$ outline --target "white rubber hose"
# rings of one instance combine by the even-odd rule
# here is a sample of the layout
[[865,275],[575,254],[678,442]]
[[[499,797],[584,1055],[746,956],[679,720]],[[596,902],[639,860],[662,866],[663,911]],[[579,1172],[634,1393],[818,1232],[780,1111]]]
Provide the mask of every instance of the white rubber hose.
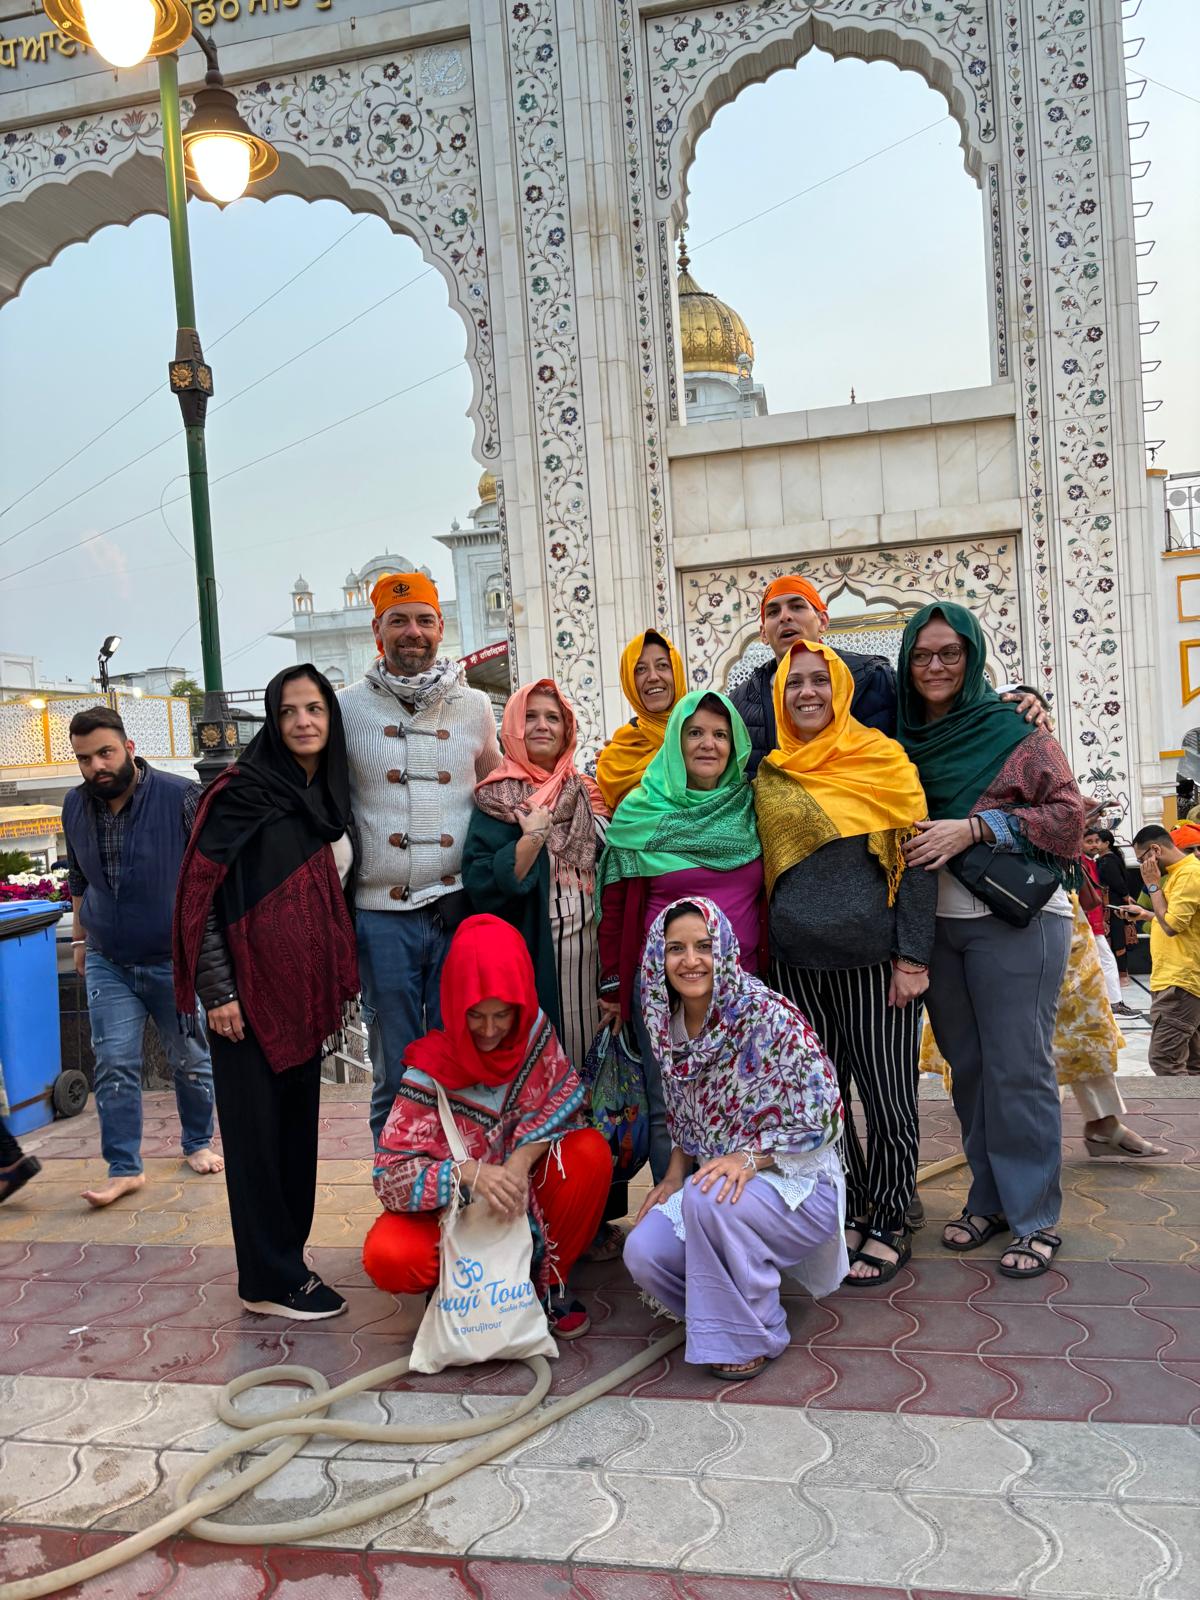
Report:
[[[33,1600],[101,1575],[137,1557],[168,1537],[186,1529],[202,1539],[228,1544],[300,1542],[349,1529],[416,1501],[534,1435],[650,1367],[684,1341],[682,1325],[601,1378],[531,1415],[549,1390],[552,1374],[549,1362],[539,1355],[525,1362],[535,1377],[530,1391],[502,1412],[435,1425],[367,1424],[326,1418],[325,1411],[339,1400],[385,1384],[409,1372],[408,1356],[375,1368],[332,1389],[322,1374],[304,1366],[277,1366],[248,1373],[227,1384],[216,1401],[219,1419],[242,1432],[210,1451],[184,1475],[176,1489],[176,1509],[143,1530],[91,1556],[56,1571],[0,1585],[0,1600]],[[474,1449],[403,1482],[300,1520],[252,1525],[214,1522],[212,1515],[266,1480],[298,1452],[306,1438],[321,1435],[349,1441],[379,1443],[445,1443],[487,1434],[491,1436]],[[283,1381],[302,1384],[314,1391],[308,1398],[276,1412],[259,1424],[235,1408],[235,1397],[252,1388]],[[282,1443],[219,1485],[190,1498],[204,1479],[230,1458],[277,1439]]]
[[[409,1372],[408,1356],[375,1368],[332,1389],[322,1374],[304,1366],[278,1366],[247,1373],[227,1384],[216,1399],[219,1419],[242,1432],[209,1452],[183,1476],[176,1490],[176,1509],[138,1533],[72,1565],[34,1577],[0,1585],[0,1600],[35,1600],[115,1569],[183,1529],[211,1542],[235,1544],[300,1542],[349,1529],[412,1503],[534,1435],[647,1369],[682,1343],[686,1332],[682,1324],[605,1376],[531,1416],[548,1391],[552,1375],[549,1363],[540,1355],[525,1362],[535,1376],[531,1391],[500,1413],[408,1428],[400,1424],[366,1424],[326,1418],[325,1411],[339,1400],[385,1384]],[[379,1443],[448,1443],[486,1434],[491,1435],[483,1444],[419,1476],[306,1518],[267,1524],[236,1524],[211,1521],[211,1516],[269,1478],[301,1449],[305,1438],[321,1435],[349,1441]],[[303,1384],[313,1391],[309,1398],[272,1413],[269,1419],[257,1425],[233,1405],[236,1397],[250,1389],[284,1381]],[[203,1480],[226,1460],[274,1440],[284,1441],[219,1485],[190,1498]],[[959,1153],[920,1170],[918,1184],[963,1164],[966,1158]]]

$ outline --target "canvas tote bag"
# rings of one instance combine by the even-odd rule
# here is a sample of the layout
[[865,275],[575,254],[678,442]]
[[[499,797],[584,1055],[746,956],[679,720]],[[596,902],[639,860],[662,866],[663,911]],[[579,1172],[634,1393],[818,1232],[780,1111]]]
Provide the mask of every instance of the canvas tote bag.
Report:
[[[442,1215],[439,1283],[418,1330],[409,1365],[412,1371],[435,1373],[446,1367],[540,1355],[556,1357],[558,1350],[530,1278],[532,1234],[525,1214],[508,1223],[482,1201],[462,1206],[456,1194]],[[441,1121],[453,1160],[459,1163],[470,1160],[441,1084],[435,1084]]]

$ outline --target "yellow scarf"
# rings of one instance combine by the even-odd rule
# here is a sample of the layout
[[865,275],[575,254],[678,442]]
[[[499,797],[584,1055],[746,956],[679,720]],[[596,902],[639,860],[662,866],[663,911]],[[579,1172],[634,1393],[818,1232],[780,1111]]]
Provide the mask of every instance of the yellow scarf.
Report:
[[[778,744],[761,764],[754,787],[768,896],[779,876],[832,839],[867,835],[871,852],[880,860],[889,880],[889,904],[893,902],[904,865],[899,843],[929,814],[916,768],[896,741],[861,724],[850,715],[855,683],[847,666],[829,646],[801,641],[782,660],[775,675],[773,692]],[[832,683],[833,719],[810,741],[800,740],[785,706],[785,688],[793,657],[803,649],[822,655],[828,664]]]
[[[639,784],[647,766],[661,748],[671,711],[687,689],[683,661],[673,645],[657,630],[648,630],[632,639],[623,651],[620,668],[621,686],[626,699],[635,709],[638,721],[622,725],[601,751],[597,759],[596,775],[599,786],[610,811],[615,812],[620,801]],[[650,714],[643,708],[635,684],[634,671],[649,632],[664,640],[672,665],[674,688],[672,703],[662,714]]]

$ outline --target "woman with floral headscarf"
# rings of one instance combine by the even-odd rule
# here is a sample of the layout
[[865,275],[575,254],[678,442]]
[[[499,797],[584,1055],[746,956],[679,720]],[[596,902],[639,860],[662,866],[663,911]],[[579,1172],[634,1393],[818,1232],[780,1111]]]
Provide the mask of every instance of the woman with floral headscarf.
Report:
[[729,918],[740,945],[743,965],[755,972],[765,947],[762,852],[755,823],[753,796],[744,774],[751,742],[741,717],[724,694],[694,691],[680,697],[670,715],[661,748],[648,765],[639,785],[621,802],[610,824],[598,874],[600,971],[599,986],[601,1009],[612,1026],[631,1021],[638,1040],[646,1081],[651,1140],[650,1163],[655,1181],[661,1178],[670,1155],[656,1058],[644,1031],[637,996],[637,974],[647,934],[658,913],[675,899],[702,896],[713,900]]
[[845,1188],[836,1146],[844,1116],[835,1069],[802,1014],[788,1001],[743,971],[730,922],[710,899],[676,901],[657,917],[646,944],[641,976],[646,1028],[661,1063],[672,1149],[668,1171],[646,1198],[625,1247],[625,1263],[640,1287],[669,1314],[687,1322],[686,1360],[707,1366],[724,1381],[754,1378],[790,1341],[779,1289],[782,1273],[794,1274],[815,1297],[834,1291],[849,1268],[844,1238]]
[[576,768],[576,720],[570,704],[550,679],[519,688],[506,704],[501,730],[503,762],[476,786],[474,813],[464,845],[463,884],[475,911],[500,916],[517,928],[532,956],[540,1003],[554,1025],[569,1059],[580,1068],[597,1027],[596,971],[597,955],[593,889],[597,855],[609,813],[596,782]]

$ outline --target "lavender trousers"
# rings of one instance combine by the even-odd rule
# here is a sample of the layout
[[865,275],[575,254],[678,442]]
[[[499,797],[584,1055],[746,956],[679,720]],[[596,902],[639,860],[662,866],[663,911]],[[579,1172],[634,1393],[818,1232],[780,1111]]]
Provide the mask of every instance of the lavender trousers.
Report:
[[641,1289],[686,1323],[686,1361],[697,1364],[736,1364],[781,1354],[789,1342],[786,1314],[780,1299],[781,1276],[825,1244],[839,1231],[839,1202],[834,1188],[819,1182],[803,1205],[793,1211],[770,1183],[751,1180],[736,1204],[715,1202],[720,1183],[705,1194],[688,1179],[683,1189],[683,1216],[686,1238],[680,1241],[669,1218],[657,1206],[627,1236],[623,1262]]

